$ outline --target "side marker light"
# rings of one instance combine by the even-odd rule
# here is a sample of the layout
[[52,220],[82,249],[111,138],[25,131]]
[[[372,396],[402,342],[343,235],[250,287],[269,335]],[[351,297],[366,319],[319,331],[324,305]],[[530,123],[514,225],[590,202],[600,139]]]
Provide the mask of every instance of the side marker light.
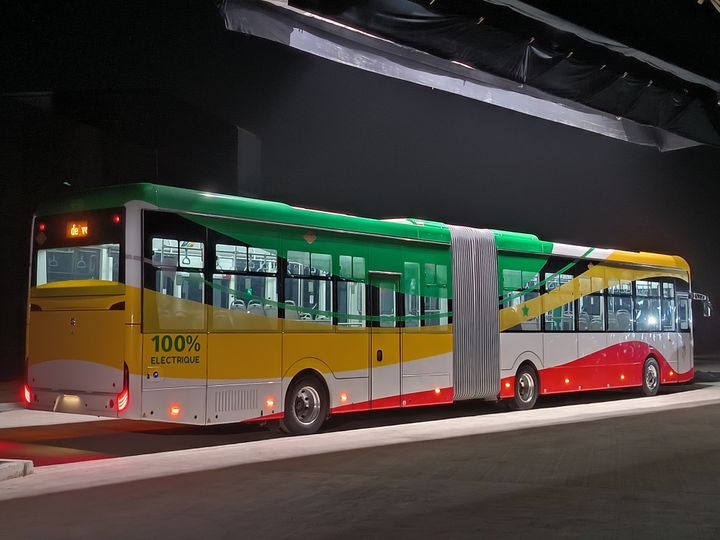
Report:
[[172,404],[170,407],[170,412],[171,416],[177,416],[180,414],[181,410],[180,406],[177,404]]
[[266,401],[266,404],[267,408],[271,409],[274,405],[274,399],[270,398],[269,397]]
[[435,390],[435,394],[438,395],[442,392],[441,391],[439,387],[436,387]]
[[565,384],[569,384],[570,383],[570,379],[569,378],[565,378],[565,381],[564,379]]
[[27,404],[31,404],[31,391],[28,385],[26,383],[24,386],[24,399]]
[[347,402],[348,398],[347,394],[345,393],[341,393],[340,396],[340,401],[343,402]]

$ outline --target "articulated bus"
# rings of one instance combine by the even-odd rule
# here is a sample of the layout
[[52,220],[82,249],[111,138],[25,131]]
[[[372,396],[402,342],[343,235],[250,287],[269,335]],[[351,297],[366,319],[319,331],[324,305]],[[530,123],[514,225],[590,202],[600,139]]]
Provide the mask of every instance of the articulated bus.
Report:
[[151,184],[134,184],[97,189],[42,204],[33,221],[27,327],[25,400],[31,409],[204,425],[234,422],[266,422],[296,435],[317,432],[332,413],[445,404],[461,400],[504,400],[514,409],[530,409],[541,395],[634,386],[647,395],[655,395],[661,385],[687,382],[693,379],[692,302],[702,302],[709,316],[708,298],[691,291],[689,265],[679,256],[596,248],[543,241],[534,235],[449,225],[420,219],[377,220],[295,207],[286,204]]

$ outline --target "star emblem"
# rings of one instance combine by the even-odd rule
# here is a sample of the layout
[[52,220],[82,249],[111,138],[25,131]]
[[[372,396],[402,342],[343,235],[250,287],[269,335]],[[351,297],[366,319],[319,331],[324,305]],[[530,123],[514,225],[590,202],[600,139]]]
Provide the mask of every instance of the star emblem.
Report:
[[529,315],[529,308],[527,305],[523,305],[522,310],[523,316],[526,317]]

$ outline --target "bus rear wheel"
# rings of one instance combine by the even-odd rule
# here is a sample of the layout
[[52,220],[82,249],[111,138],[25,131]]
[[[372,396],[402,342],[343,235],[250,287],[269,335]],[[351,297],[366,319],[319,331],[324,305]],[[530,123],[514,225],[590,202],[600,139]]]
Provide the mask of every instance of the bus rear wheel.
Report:
[[320,430],[328,414],[328,399],[324,386],[317,377],[310,375],[303,375],[292,382],[286,395],[285,402],[284,417],[279,427],[288,434],[299,435],[313,434]]
[[645,362],[643,369],[642,386],[642,393],[646,396],[654,396],[658,393],[660,385],[660,370],[659,365],[656,359],[650,356]]
[[515,378],[515,388],[514,395],[508,404],[511,409],[516,410],[525,410],[533,408],[537,400],[539,391],[539,383],[537,373],[532,366],[525,364],[519,368]]

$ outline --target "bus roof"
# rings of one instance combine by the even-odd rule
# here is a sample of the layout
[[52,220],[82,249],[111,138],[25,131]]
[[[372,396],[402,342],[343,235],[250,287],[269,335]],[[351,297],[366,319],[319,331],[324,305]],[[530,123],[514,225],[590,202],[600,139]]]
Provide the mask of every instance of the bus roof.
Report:
[[451,243],[449,228],[441,223],[425,220],[382,220],[296,207],[284,203],[148,183],[130,184],[97,188],[74,194],[64,199],[47,201],[38,208],[38,215],[53,214],[122,206],[131,201],[144,201],[158,208],[216,216],[235,217],[264,222],[304,226],[311,228],[334,230],[447,244]]
[[[120,207],[131,201],[143,201],[161,209],[174,210],[215,216],[234,217],[258,221],[395,238],[446,244],[451,244],[450,228],[444,223],[414,218],[376,219],[298,207],[279,202],[149,183],[134,183],[94,188],[45,201],[38,208],[37,215],[47,215],[105,208]],[[681,257],[650,253],[588,248],[543,241],[533,234],[493,230],[499,250],[531,253],[548,256],[552,254],[602,260],[609,259],[614,261],[684,269],[689,270],[688,264]]]

